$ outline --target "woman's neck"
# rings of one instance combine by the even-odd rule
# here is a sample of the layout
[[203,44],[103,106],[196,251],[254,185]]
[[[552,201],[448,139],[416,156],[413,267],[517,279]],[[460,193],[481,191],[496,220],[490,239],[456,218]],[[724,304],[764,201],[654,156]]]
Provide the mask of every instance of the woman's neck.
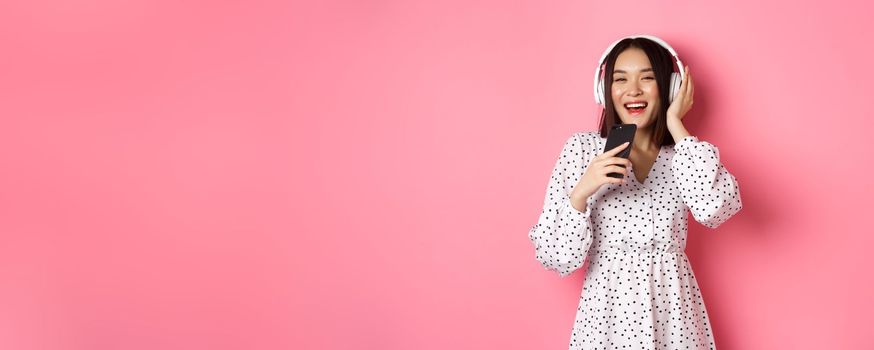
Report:
[[633,143],[633,149],[646,153],[652,152],[654,150],[660,148],[654,144],[649,130],[644,130],[638,129],[635,135]]

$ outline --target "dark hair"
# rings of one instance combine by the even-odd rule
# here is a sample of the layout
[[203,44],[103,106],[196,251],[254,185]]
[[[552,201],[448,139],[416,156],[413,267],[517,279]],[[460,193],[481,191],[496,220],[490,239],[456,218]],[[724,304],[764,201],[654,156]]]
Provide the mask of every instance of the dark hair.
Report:
[[616,60],[621,52],[629,48],[638,48],[643,50],[649,59],[653,69],[659,92],[660,102],[660,108],[654,112],[654,123],[652,127],[652,139],[657,146],[674,145],[674,140],[667,128],[666,112],[669,106],[669,98],[670,78],[674,65],[673,58],[669,51],[657,43],[646,38],[627,38],[619,42],[605,58],[604,81],[604,103],[599,128],[601,137],[606,138],[613,125],[622,123],[613,104],[611,93],[612,89],[612,76]]

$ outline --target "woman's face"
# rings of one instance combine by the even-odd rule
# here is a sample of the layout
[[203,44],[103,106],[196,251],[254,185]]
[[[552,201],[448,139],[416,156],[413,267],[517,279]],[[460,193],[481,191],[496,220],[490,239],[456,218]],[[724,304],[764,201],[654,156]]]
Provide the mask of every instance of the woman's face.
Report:
[[[638,129],[647,129],[654,123],[654,111],[658,111],[660,101],[658,87],[652,67],[648,58],[644,51],[638,48],[628,48],[619,55],[615,63],[611,92],[613,104],[623,124],[636,124]],[[636,106],[632,103],[637,103],[636,108],[629,108]]]

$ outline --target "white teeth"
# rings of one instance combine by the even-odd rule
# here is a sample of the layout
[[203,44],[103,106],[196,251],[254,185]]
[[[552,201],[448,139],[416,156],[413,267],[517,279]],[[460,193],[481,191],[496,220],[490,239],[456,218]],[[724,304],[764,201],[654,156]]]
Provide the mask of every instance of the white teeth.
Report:
[[644,103],[633,103],[629,104],[625,104],[625,107],[628,108],[636,108],[640,107],[641,108],[646,106],[648,104]]

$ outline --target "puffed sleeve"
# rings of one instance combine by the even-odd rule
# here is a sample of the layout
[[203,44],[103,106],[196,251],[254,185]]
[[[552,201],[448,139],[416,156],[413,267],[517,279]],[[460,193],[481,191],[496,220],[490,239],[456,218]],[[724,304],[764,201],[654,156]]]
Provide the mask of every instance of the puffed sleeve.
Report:
[[557,272],[560,277],[565,277],[582,266],[593,238],[592,225],[590,218],[592,207],[591,196],[587,204],[586,210],[581,212],[571,205],[570,193],[584,172],[587,163],[584,158],[592,149],[591,141],[586,138],[587,143],[582,140],[584,135],[575,132],[565,143],[552,171],[547,188],[542,210],[536,223],[530,228],[528,236],[535,248],[536,258],[545,269]]
[[672,170],[684,203],[690,210],[695,220],[705,226],[711,228],[716,228],[735,214],[743,207],[736,178],[729,172],[720,161],[718,148],[705,141],[700,141],[696,136],[687,136],[674,145],[675,152],[671,164]]

